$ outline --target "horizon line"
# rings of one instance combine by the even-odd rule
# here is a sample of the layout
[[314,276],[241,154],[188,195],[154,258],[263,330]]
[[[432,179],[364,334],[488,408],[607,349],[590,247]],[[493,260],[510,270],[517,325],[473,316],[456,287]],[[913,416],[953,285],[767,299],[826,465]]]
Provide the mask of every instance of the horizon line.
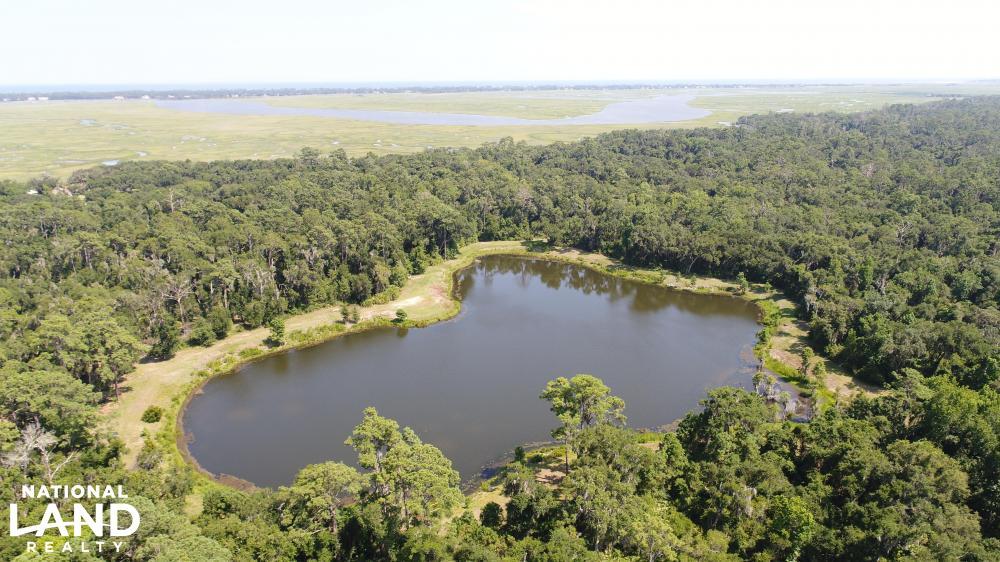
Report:
[[832,77],[828,78],[762,78],[758,79],[734,78],[694,79],[569,79],[423,80],[368,80],[346,81],[247,81],[191,82],[179,81],[145,82],[27,83],[0,83],[0,92],[13,93],[9,88],[26,92],[30,89],[64,88],[45,90],[52,93],[66,93],[73,92],[72,88],[84,88],[93,93],[120,89],[264,89],[377,88],[381,87],[406,88],[461,86],[498,87],[511,86],[620,86],[637,87],[663,85],[676,86],[717,86],[740,85],[766,86],[771,85],[905,85],[973,83],[1000,82],[1000,77],[960,77],[914,78],[899,77],[867,78]]

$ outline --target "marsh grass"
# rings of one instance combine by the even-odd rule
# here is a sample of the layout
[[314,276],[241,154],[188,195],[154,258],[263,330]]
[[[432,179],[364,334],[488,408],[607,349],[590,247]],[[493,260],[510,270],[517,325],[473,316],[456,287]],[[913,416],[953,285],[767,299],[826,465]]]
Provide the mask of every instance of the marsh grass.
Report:
[[[197,113],[160,108],[148,100],[93,101],[0,102],[0,179],[27,179],[45,174],[65,178],[77,170],[111,161],[156,160],[270,159],[293,156],[306,145],[327,152],[342,148],[350,155],[421,152],[429,147],[473,147],[507,137],[533,144],[575,140],[624,127],[620,125],[472,126],[406,125],[310,116],[270,116]],[[254,99],[277,105],[470,113],[535,118],[555,118],[593,113],[613,102],[665,94],[692,93],[697,96],[691,105],[712,110],[712,115],[691,121],[634,125],[629,128],[668,128],[719,127],[721,122],[733,122],[742,115],[789,109],[796,111],[859,111],[896,103],[917,103],[934,100],[926,92],[948,89],[942,86],[906,87],[816,87],[784,91],[717,89],[558,90],[530,92],[469,92],[449,94],[411,94],[311,96]]]

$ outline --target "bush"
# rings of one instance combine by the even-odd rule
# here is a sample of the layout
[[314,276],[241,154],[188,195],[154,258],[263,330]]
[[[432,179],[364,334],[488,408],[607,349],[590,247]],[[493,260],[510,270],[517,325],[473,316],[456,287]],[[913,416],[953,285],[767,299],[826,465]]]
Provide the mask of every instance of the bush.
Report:
[[151,441],[148,438],[144,443],[143,447],[137,457],[136,462],[139,467],[145,470],[152,470],[159,466],[163,456],[163,452]]
[[153,357],[161,359],[168,359],[173,355],[180,343],[180,330],[177,322],[171,318],[167,318],[159,325],[155,331],[157,340],[151,348],[149,354]]
[[736,280],[737,286],[737,294],[742,295],[748,293],[750,289],[750,285],[746,276],[744,272],[739,272]]
[[362,304],[365,306],[384,304],[396,299],[399,298],[400,288],[396,286],[390,286],[384,291],[363,300]]
[[216,341],[216,335],[209,321],[201,318],[194,326],[188,339],[188,343],[192,345],[209,346]]
[[406,311],[402,309],[397,309],[395,315],[395,322],[398,324],[402,324],[406,322],[408,318],[408,315]]
[[412,274],[421,274],[425,272],[430,262],[430,257],[422,245],[418,245],[411,253],[409,257],[410,259],[410,270]]
[[773,328],[778,326],[782,319],[782,311],[775,303],[769,300],[760,300],[756,302],[760,310],[760,323],[766,328]]
[[503,518],[502,507],[497,503],[491,501],[484,506],[481,512],[480,519],[482,525],[489,528],[496,530],[502,526]]
[[151,406],[146,409],[142,415],[141,420],[146,423],[155,423],[161,420],[163,413],[163,409],[158,406]]
[[259,356],[264,352],[259,348],[253,347],[255,348],[248,348],[241,350],[238,354],[239,357],[243,359],[247,359]]
[[208,321],[216,339],[222,339],[226,337],[232,325],[231,317],[228,311],[224,308],[220,307],[215,307],[210,313],[208,317]]
[[284,321],[279,318],[273,318],[268,324],[270,331],[269,337],[267,339],[269,344],[273,346],[282,346],[285,342],[285,326]]
[[258,301],[252,301],[245,308],[242,315],[243,323],[249,328],[255,328],[264,324],[266,311],[264,305]]

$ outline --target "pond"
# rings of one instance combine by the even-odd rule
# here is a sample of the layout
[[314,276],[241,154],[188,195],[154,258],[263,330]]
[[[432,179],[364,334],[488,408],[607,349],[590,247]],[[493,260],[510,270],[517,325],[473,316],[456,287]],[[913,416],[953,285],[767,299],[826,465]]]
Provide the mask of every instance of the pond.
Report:
[[521,444],[548,440],[556,421],[539,395],[549,379],[586,372],[602,379],[625,401],[629,427],[655,428],[672,422],[697,406],[708,388],[735,384],[749,389],[756,362],[751,351],[758,327],[756,307],[742,299],[689,293],[622,279],[572,264],[511,256],[488,256],[456,274],[455,292],[463,311],[452,320],[417,329],[387,328],[343,336],[313,347],[273,356],[212,380],[190,402],[182,418],[192,456],[209,472],[235,476],[263,486],[288,485],[303,466],[332,459],[353,463],[357,455],[344,443],[367,405],[411,428],[424,440],[439,447],[466,480],[477,476],[482,467]]
[[398,124],[419,125],[480,126],[512,126],[531,125],[540,126],[563,125],[619,125],[685,121],[710,115],[710,111],[687,105],[695,96],[683,94],[673,94],[644,99],[631,100],[611,103],[596,113],[558,119],[528,119],[502,116],[456,113],[409,111],[295,107],[276,106],[260,101],[218,98],[171,100],[155,100],[155,104],[162,108],[189,112],[237,115],[268,115],[315,116]]

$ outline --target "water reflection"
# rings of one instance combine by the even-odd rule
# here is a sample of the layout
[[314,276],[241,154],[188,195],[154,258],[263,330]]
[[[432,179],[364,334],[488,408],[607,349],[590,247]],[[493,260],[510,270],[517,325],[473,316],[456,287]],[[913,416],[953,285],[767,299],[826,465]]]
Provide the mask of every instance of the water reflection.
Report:
[[187,112],[246,115],[314,116],[399,124],[422,125],[479,126],[521,126],[643,124],[681,121],[695,119],[709,115],[710,111],[688,105],[696,96],[685,94],[668,94],[654,97],[613,102],[593,114],[553,119],[527,119],[508,116],[416,111],[298,107],[271,105],[261,101],[218,98],[171,100],[154,100],[155,105],[161,108]]
[[670,422],[696,406],[707,388],[731,383],[750,388],[754,365],[751,352],[757,327],[754,308],[741,300],[679,292],[613,277],[571,264],[493,255],[456,274],[456,296],[463,301],[463,313],[453,321],[413,330],[384,329],[342,337],[327,343],[252,363],[236,374],[211,380],[191,403],[184,417],[185,429],[195,437],[189,450],[208,471],[235,475],[261,485],[288,484],[303,465],[331,459],[351,461],[355,455],[343,442],[368,404],[415,430],[427,441],[439,446],[465,477],[473,476],[484,463],[519,444],[545,440],[555,421],[538,395],[549,378],[589,372],[604,379],[626,402],[631,427],[655,427]]

